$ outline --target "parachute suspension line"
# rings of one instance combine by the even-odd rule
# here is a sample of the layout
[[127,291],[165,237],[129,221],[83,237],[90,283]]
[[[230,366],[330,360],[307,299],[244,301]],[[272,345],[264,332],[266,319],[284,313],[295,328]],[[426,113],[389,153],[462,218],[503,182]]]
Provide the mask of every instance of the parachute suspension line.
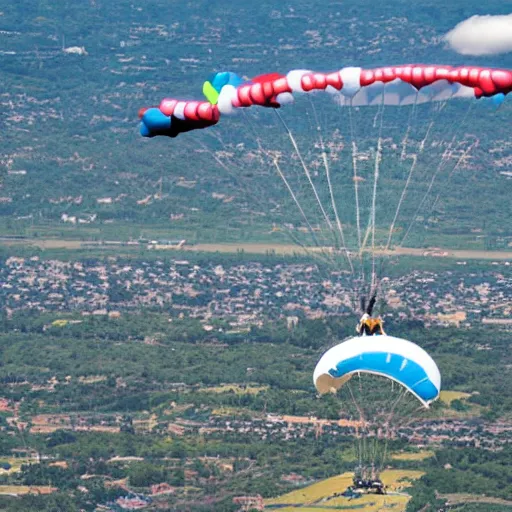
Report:
[[[359,420],[360,424],[356,429],[358,443],[357,443],[359,455],[359,467],[362,468],[363,466],[363,461],[366,460],[366,443],[367,431],[366,433],[367,426],[365,418],[362,410],[359,405],[358,405],[351,387],[350,382],[348,382],[347,385],[352,401],[357,412],[359,416]],[[362,435],[359,435],[359,427],[362,431]]]
[[386,252],[389,249],[393,235],[394,228],[400,212],[400,210],[404,200],[413,174],[417,164],[418,154],[413,154],[409,156],[412,160],[412,164],[405,184],[400,197],[394,217],[389,230],[387,242],[385,248]]
[[[479,139],[475,138],[475,142],[472,144],[464,151],[454,167],[451,171],[445,183],[446,187],[448,185],[455,172],[473,149],[479,145]],[[436,197],[430,210],[431,212],[435,209],[440,197],[440,193]]]
[[[260,201],[257,193],[255,194],[253,189],[255,188],[253,182],[249,185],[246,180],[241,177],[241,173],[232,171],[216,154],[213,150],[209,149],[204,142],[200,142],[200,143],[204,150],[210,154],[215,160],[227,173],[230,177],[234,178],[236,182],[243,185],[244,192],[247,196],[256,201],[259,207],[263,209],[266,209],[268,205],[265,205]],[[220,133],[213,131],[208,133],[221,144],[221,146],[227,150],[233,147],[236,149],[237,145],[232,137],[229,143],[224,140]],[[251,127],[254,136],[253,139],[257,140],[258,136],[244,111],[242,116],[246,117],[247,122],[246,125]],[[240,167],[240,161],[237,162],[232,156],[231,163],[236,167]],[[262,158],[262,166],[264,162]],[[261,194],[262,198],[265,194]],[[262,149],[261,151],[266,154]]]
[[357,446],[359,467],[363,467],[363,456],[364,458],[363,449],[363,440],[358,428],[357,433],[357,442],[356,446]]
[[340,240],[351,270],[351,274],[354,275],[354,269],[346,243],[343,228],[339,216],[335,200],[331,181],[330,168],[326,153],[325,146],[317,113],[317,112],[311,99],[308,95],[308,98],[311,104],[316,124],[316,128],[319,135],[319,139],[321,150],[322,158],[325,170],[332,206],[335,217],[336,224],[340,236]]
[[358,249],[361,258],[361,234],[360,217],[359,194],[359,186],[358,188],[359,177],[357,171],[357,145],[355,140],[353,119],[352,114],[352,99],[350,105],[348,109],[349,115],[349,124],[351,144],[352,154],[353,177],[354,187],[355,200],[356,212],[356,223],[357,233]]
[[380,165],[382,157],[382,135],[384,112],[384,92],[382,95],[382,102],[380,110],[380,122],[376,156],[375,155],[374,178],[371,212],[372,236],[372,265],[371,288],[372,292],[376,286],[375,257],[375,240],[376,222],[375,224],[376,214],[377,186],[380,173]]
[[[379,126],[377,144],[374,165],[374,179],[369,218],[364,238],[359,249],[359,253],[361,264],[364,270],[364,253],[370,237],[371,237],[371,266],[372,268],[370,284],[370,296],[376,289],[376,283],[377,279],[375,268],[375,249],[376,213],[377,187],[380,174],[380,166],[382,158],[382,136],[384,113],[384,93],[382,93],[382,102],[378,105],[378,109],[373,122],[373,126],[376,127],[379,118]],[[363,277],[364,280],[364,272]]]
[[[420,151],[418,152],[422,153],[424,149],[426,142],[427,139],[433,126],[435,121],[434,120],[430,122],[426,133],[424,138],[420,144]],[[442,107],[440,107],[439,112],[442,110]]]
[[[367,242],[362,240],[361,217],[361,211],[359,183],[360,179],[358,172],[358,148],[355,131],[353,113],[353,100],[351,99],[348,108],[349,128],[352,166],[353,172],[354,195],[356,222],[357,246],[359,266],[360,295],[365,286],[366,277],[365,266],[365,259],[363,249]],[[367,229],[367,235],[370,233]]]
[[381,462],[378,470],[379,474],[383,469],[387,459],[388,444],[390,436],[390,434],[389,430],[384,433],[385,437],[383,453],[381,458]]
[[406,149],[407,147],[409,136],[411,129],[411,124],[412,124],[411,120],[414,119],[415,112],[417,103],[418,93],[417,91],[413,107],[410,114],[409,113],[409,118],[407,127],[405,135],[402,141],[402,149],[400,159],[402,161],[406,159],[407,155]]
[[360,457],[359,458],[359,467],[362,468],[365,460],[365,438],[364,431],[360,433],[359,444]]
[[[378,471],[379,475],[383,469],[387,459],[388,443],[391,436],[391,431],[389,424],[384,424],[384,445],[383,452],[381,458],[380,464],[378,467]],[[395,382],[394,380],[391,380],[391,396],[393,395]]]
[[[242,180],[241,180],[239,175],[231,170],[227,164],[220,158],[217,155],[212,149],[208,148],[206,144],[202,141],[198,141],[198,143],[203,149],[207,153],[217,162],[220,167],[226,171],[226,173],[240,185],[241,185],[243,190],[245,194],[249,195],[247,184]],[[212,134],[213,138],[215,138],[223,147],[228,148],[228,143],[224,142],[220,134]],[[258,201],[259,206],[262,207],[262,204]]]
[[303,158],[294,136],[283,118],[277,109],[273,109],[276,115],[280,121],[284,128],[292,144],[307,178],[311,186],[320,209],[329,229],[334,233],[334,229],[330,220],[324,208],[321,200],[318,194],[318,192],[312,180],[311,175],[307,166]]
[[400,212],[401,207],[406,196],[408,188],[417,165],[419,155],[422,154],[431,130],[435,123],[435,119],[443,109],[447,102],[442,103],[437,110],[437,115],[434,115],[428,126],[424,137],[420,143],[418,153],[407,154],[407,146],[411,125],[411,118],[414,122],[416,111],[416,109],[419,92],[417,92],[413,108],[409,120],[407,131],[402,144],[401,160],[404,160],[408,157],[412,159],[412,162],[407,179],[401,194],[393,220],[391,224],[385,249],[387,251],[391,244],[394,228]]
[[379,118],[383,110],[384,106],[384,92],[383,90],[382,96],[382,100],[380,104],[378,104],[376,113],[373,120],[373,128],[376,128],[377,126],[377,120],[380,119],[381,119],[381,117]]
[[357,425],[356,428],[356,437],[357,441],[356,446],[358,462],[358,467],[362,467],[363,458],[362,449],[362,438],[359,431],[359,427]]
[[347,385],[348,389],[357,412],[359,415],[360,421],[362,424],[363,428],[367,429],[367,422],[365,417],[364,412],[357,402],[356,400],[349,382]]
[[[206,146],[204,142],[200,141],[198,142],[208,154],[218,163],[220,167],[224,169],[229,176],[233,178],[236,182],[240,184],[242,189],[246,195],[252,197],[261,209],[265,209],[265,207],[259,199],[257,194],[249,193],[247,185],[240,177],[237,173],[232,172],[228,165],[224,162],[210,149]],[[294,234],[288,226],[283,225],[288,235],[297,245],[301,246],[306,253],[308,252],[307,248]],[[219,134],[215,134],[214,138],[227,149],[228,145]],[[311,231],[312,236],[315,242],[314,233]],[[262,150],[267,157],[270,156],[263,150]],[[315,245],[319,246],[318,241]]]
[[320,246],[313,229],[301,205],[283,173],[281,169],[277,158],[273,158],[272,161],[277,171],[283,182],[287,188],[291,196],[299,210],[303,218],[307,225],[314,242],[319,248]]
[[[444,169],[449,158],[452,154],[452,148],[457,138],[458,131],[464,126],[472,106],[471,102],[461,122],[456,125],[455,132],[447,148],[443,153],[443,155],[436,169],[433,174],[426,192],[422,198],[401,241],[397,247],[402,247],[412,228],[416,221],[416,219],[424,204],[430,194],[436,179],[440,171]],[[456,165],[456,167],[465,155],[463,154]]]
[[[254,191],[250,191],[249,187],[244,179],[240,178],[240,173],[233,172],[227,164],[212,150],[202,141],[198,141],[199,145],[208,153],[229,176],[237,182],[244,194],[252,199],[263,211],[267,208],[259,199],[258,194],[254,194]],[[224,148],[229,148],[228,144],[223,139],[220,134],[211,134]],[[289,231],[289,235],[293,238],[293,235],[287,226],[283,225],[284,228]]]
[[[388,443],[392,433],[392,430],[390,426],[392,420],[395,412],[395,410],[400,403],[407,394],[407,391],[404,387],[400,392],[398,397],[392,405],[389,413],[386,418],[383,425],[384,431],[384,446],[383,453],[381,457],[381,461],[378,467],[378,473],[382,470],[387,458]],[[392,385],[393,388],[393,382]]]
[[391,431],[390,424],[394,416],[395,410],[396,408],[406,395],[407,391],[404,387],[400,392],[399,396],[398,397],[391,407],[391,408],[388,414],[384,423],[386,431],[390,432]]
[[[324,263],[331,263],[325,251],[320,244],[314,232],[314,230],[307,217],[300,203],[297,198],[284,174],[279,166],[279,162],[277,158],[273,158],[272,160],[275,167],[278,173],[289,192],[291,196],[299,210],[302,216],[308,227],[311,236],[317,248],[321,249],[321,254],[323,258]],[[290,235],[294,241],[298,243],[307,253],[308,251],[307,247],[303,244],[295,237],[290,233]],[[328,278],[329,276],[324,273],[324,276]]]
[[[406,134],[403,140],[402,144],[401,161],[405,160],[408,157],[412,159],[412,163],[408,175],[406,182],[403,189],[389,230],[387,242],[385,248],[385,252],[389,249],[391,242],[395,225],[400,212],[401,207],[406,195],[412,176],[417,164],[418,155],[414,153],[410,155],[407,152],[407,145],[412,123],[410,119],[414,120],[415,116],[417,102],[419,91],[416,95],[415,101],[410,116]],[[427,131],[427,134],[422,142],[420,146],[420,154],[424,145],[424,144],[430,130],[430,125]]]
[[[281,170],[278,162],[275,156],[272,156],[271,152],[264,148],[251,118],[243,108],[242,113],[246,121],[246,125],[250,127],[253,134],[253,139],[256,143],[260,152],[273,162],[281,178],[304,219],[306,223],[313,242],[317,248],[321,250],[322,259],[317,255],[316,258],[328,264],[331,263],[328,256],[315,235],[313,228],[306,215],[283,172]],[[311,254],[311,249],[300,240],[285,223],[280,223],[286,230],[287,235],[291,238],[291,240],[302,248],[306,254]],[[323,266],[317,265],[319,271],[327,280],[331,276],[324,270]],[[256,199],[261,208],[264,209],[264,206]],[[254,199],[257,195],[251,194]],[[223,140],[219,137],[221,144]]]
[[372,476],[372,480],[374,478],[378,478],[378,474],[379,472],[377,463],[379,455],[380,441],[379,437],[378,432],[375,433],[374,442],[374,448],[372,460],[372,472],[376,476]]
[[[299,201],[284,174],[281,170],[276,157],[271,155],[269,151],[264,148],[258,135],[251,118],[247,115],[246,111],[242,109],[242,113],[247,122],[246,124],[251,127],[254,137],[253,137],[261,153],[271,160],[278,171],[278,173],[285,185],[305,221],[312,239],[316,247],[320,248],[322,247],[315,234],[313,228],[302,207]],[[289,227],[285,226],[290,237],[296,243],[301,246],[306,253],[309,253],[307,246],[304,244],[294,235]]]

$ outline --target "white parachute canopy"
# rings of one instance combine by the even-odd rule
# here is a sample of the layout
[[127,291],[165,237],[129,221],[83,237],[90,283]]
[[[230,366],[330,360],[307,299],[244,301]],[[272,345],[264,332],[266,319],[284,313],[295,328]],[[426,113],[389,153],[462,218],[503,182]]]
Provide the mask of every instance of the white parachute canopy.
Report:
[[313,379],[316,388],[320,394],[336,391],[349,381],[353,374],[366,373],[378,375],[388,378],[400,384],[412,394],[426,407],[439,396],[441,385],[441,376],[437,365],[427,352],[417,345],[407,340],[385,335],[386,336],[367,336],[352,338],[345,341],[328,350],[322,357],[315,368]]

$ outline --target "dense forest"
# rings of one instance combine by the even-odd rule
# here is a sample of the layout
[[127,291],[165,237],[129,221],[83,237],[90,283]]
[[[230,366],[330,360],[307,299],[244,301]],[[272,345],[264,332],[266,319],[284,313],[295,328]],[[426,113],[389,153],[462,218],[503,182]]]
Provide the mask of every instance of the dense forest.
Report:
[[[220,321],[213,332],[205,331],[198,319],[175,319],[170,325],[166,313],[142,312],[117,318],[85,317],[80,324],[73,323],[74,316],[58,315],[62,322],[52,323],[54,316],[27,312],[2,319],[0,339],[2,394],[10,404],[18,404],[15,412],[2,413],[1,451],[7,464],[10,451],[24,448],[37,451],[42,461],[23,464],[20,472],[0,476],[3,485],[50,485],[59,489],[60,494],[3,501],[8,510],[60,507],[93,510],[97,503],[106,503],[126,494],[124,488],[106,486],[109,481],[126,479],[132,492],[145,492],[151,485],[165,482],[177,489],[190,485],[196,487],[196,501],[201,502],[206,495],[225,496],[224,505],[217,503],[214,510],[235,510],[230,497],[242,493],[258,493],[267,498],[285,493],[288,485],[279,480],[282,474],[299,473],[308,482],[353,470],[353,443],[349,433],[316,435],[314,430],[306,428],[302,437],[286,440],[275,434],[267,440],[258,433],[268,414],[338,419],[341,404],[334,396],[318,400],[311,379],[312,369],[322,352],[353,329],[352,320],[303,320],[291,331],[284,321],[273,321],[244,333],[228,333]],[[417,324],[398,323],[388,327],[396,336],[405,336],[428,349],[438,363],[443,376],[443,389],[469,393],[468,398],[438,404],[423,421],[463,421],[476,438],[487,436],[486,425],[511,417],[512,403],[507,394],[510,332],[494,331],[491,351],[479,351],[479,343],[491,335],[490,329],[425,328]],[[413,488],[410,510],[425,502],[435,503],[435,493],[478,493],[504,498],[510,497],[510,448],[495,452],[468,446],[453,434],[436,449],[436,457],[422,462],[389,461],[393,468],[420,468],[427,473]],[[231,461],[239,470],[227,474],[214,463],[215,457]],[[229,431],[228,424],[252,425],[245,433]],[[392,451],[412,449],[405,440],[395,440]],[[170,425],[184,425],[185,430],[168,434]],[[175,496],[167,501],[171,510],[179,509]],[[214,429],[210,434],[200,434],[203,425]],[[50,425],[49,434],[39,434],[41,427]],[[195,508],[189,503],[187,510],[204,510],[199,502]]]

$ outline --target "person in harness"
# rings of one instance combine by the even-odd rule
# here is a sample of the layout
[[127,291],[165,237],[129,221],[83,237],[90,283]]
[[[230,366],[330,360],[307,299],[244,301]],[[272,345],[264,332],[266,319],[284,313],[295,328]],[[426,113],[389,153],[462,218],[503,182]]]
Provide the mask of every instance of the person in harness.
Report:
[[360,336],[384,335],[386,334],[383,328],[383,319],[379,316],[373,319],[372,314],[376,301],[376,291],[371,297],[367,308],[365,308],[365,302],[364,297],[361,302],[362,308],[364,312],[357,326],[356,325],[356,330]]

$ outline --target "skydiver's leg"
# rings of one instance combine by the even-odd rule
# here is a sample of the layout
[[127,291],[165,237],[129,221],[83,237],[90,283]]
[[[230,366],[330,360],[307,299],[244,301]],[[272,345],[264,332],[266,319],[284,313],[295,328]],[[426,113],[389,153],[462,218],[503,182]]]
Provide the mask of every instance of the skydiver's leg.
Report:
[[376,302],[376,293],[375,293],[371,296],[366,313],[371,316],[372,316],[372,312]]

